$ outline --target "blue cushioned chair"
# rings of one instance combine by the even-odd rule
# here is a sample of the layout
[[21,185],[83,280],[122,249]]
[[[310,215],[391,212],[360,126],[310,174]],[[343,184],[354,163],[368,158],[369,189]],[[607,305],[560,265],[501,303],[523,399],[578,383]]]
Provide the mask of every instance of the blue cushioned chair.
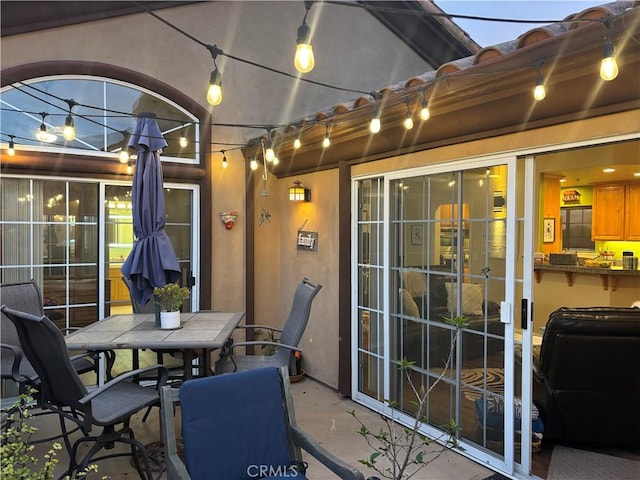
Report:
[[[215,478],[230,480],[253,478],[304,478],[305,465],[302,461],[301,448],[317,459],[340,478],[350,480],[365,480],[361,472],[343,462],[314,441],[299,428],[295,421],[287,367],[268,367],[186,381],[179,390],[166,386],[161,390],[163,440],[166,448],[165,456],[169,480],[183,479],[208,480]],[[175,401],[180,401],[184,461],[178,456],[172,407]]]

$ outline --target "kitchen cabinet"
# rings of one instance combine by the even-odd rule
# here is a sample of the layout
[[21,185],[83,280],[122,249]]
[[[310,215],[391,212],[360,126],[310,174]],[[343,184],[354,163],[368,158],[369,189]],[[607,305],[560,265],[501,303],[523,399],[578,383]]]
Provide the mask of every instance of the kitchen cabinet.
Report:
[[640,241],[640,183],[635,184],[631,184],[626,187],[625,215],[626,239],[630,241]]
[[593,190],[592,227],[592,240],[640,240],[640,216],[638,208],[640,207],[640,183],[627,184],[596,185]]

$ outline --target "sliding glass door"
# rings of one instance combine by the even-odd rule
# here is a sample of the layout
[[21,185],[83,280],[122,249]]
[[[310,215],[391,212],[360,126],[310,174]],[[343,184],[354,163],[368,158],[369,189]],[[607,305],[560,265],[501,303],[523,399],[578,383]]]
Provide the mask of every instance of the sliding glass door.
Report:
[[[459,426],[458,439],[471,454],[505,472],[511,472],[522,442],[520,426],[514,413],[522,403],[522,376],[514,370],[522,367],[514,340],[514,324],[521,314],[523,249],[523,201],[515,195],[524,184],[524,173],[517,172],[515,157],[486,162],[461,162],[452,169],[432,168],[355,180],[354,208],[358,213],[354,229],[354,258],[358,260],[352,274],[355,292],[353,337],[357,343],[354,356],[354,399],[408,422],[416,412],[416,392],[429,391],[424,432],[439,436],[441,426],[453,421]],[[412,363],[409,378],[398,368],[403,358]],[[457,329],[446,320],[464,316],[465,328]]]

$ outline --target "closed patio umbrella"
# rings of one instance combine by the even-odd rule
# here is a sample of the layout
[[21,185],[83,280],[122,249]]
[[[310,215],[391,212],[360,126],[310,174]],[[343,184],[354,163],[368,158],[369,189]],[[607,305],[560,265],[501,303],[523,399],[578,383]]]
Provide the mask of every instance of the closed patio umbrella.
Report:
[[137,149],[137,158],[133,177],[132,194],[132,211],[135,240],[131,251],[121,269],[122,274],[131,280],[132,297],[141,304],[146,304],[151,297],[154,288],[179,281],[182,276],[175,252],[165,229],[165,219],[166,213],[163,186],[163,176],[159,150],[167,146],[153,113],[141,113],[128,145]]

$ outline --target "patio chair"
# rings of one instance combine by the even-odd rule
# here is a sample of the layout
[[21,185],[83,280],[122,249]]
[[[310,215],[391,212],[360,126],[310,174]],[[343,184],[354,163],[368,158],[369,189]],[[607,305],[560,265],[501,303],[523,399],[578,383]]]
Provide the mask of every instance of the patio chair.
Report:
[[[126,373],[89,392],[79,377],[70,360],[63,335],[48,317],[13,310],[3,305],[0,311],[14,323],[24,352],[39,377],[42,394],[42,407],[58,414],[65,444],[69,454],[69,464],[66,474],[73,478],[75,474],[89,465],[102,459],[126,455],[133,456],[135,466],[141,478],[153,478],[145,447],[135,439],[130,423],[131,416],[151,405],[159,405],[158,389],[146,388],[129,380],[150,370],[158,370],[158,388],[166,383],[167,370],[162,366],[155,366]],[[126,453],[119,452],[101,456],[96,456],[103,448],[111,449],[116,442],[128,444],[131,451]],[[73,422],[80,428],[82,435],[71,445],[65,420]],[[77,460],[78,447],[85,442],[94,443],[81,460]],[[94,426],[103,429],[98,435],[91,435]],[[139,462],[141,456],[144,464],[144,472]]]
[[[339,478],[349,480],[364,480],[364,475],[332,454],[301,430],[296,423],[287,367],[268,367],[243,372],[196,379],[185,382],[179,390],[164,386],[161,391],[162,431],[168,480],[208,480],[212,478],[223,478],[229,480],[252,478],[304,478],[306,464],[302,461],[301,448],[307,452],[329,469]],[[178,455],[174,422],[174,403],[180,401],[184,463]]]
[[[291,309],[287,319],[282,329],[264,325],[241,325],[237,328],[248,329],[260,329],[280,335],[278,341],[262,340],[234,342],[220,352],[220,358],[215,365],[215,374],[247,370],[270,366],[288,366],[293,375],[301,373],[296,371],[295,352],[302,352],[298,346],[309,320],[312,302],[323,285],[313,285],[307,278],[303,278],[296,288]],[[276,351],[271,355],[240,355],[234,354],[234,349],[243,346],[273,347]]]
[[[0,336],[0,356],[1,376],[2,380],[12,380],[17,382],[20,393],[24,393],[29,386],[38,390],[39,380],[35,370],[23,353],[16,328],[10,320],[1,314]],[[38,285],[33,281],[23,282],[0,285],[0,303],[12,309],[40,316],[44,315],[43,299]],[[78,374],[94,371],[98,374],[98,361],[99,355],[96,351],[86,355],[78,355],[72,358],[72,365]],[[111,350],[106,353],[108,377],[113,364],[114,354]],[[64,329],[65,332],[73,329]]]

